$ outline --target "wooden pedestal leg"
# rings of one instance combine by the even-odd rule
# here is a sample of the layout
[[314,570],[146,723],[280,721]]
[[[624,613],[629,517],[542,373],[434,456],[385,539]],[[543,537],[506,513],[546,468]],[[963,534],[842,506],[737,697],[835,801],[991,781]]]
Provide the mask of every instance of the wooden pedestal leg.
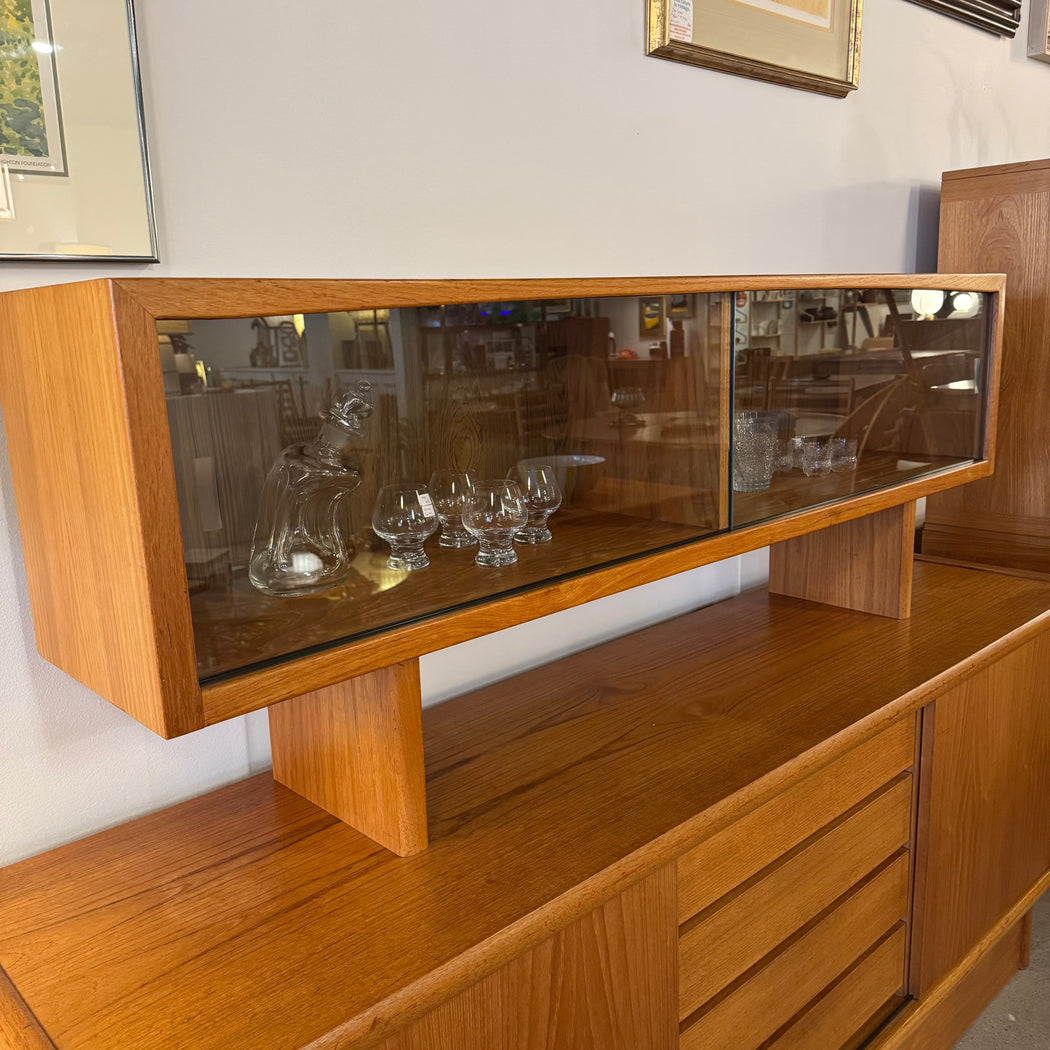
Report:
[[418,660],[407,661],[269,707],[269,716],[274,778],[402,857],[418,853],[427,847],[425,787]]
[[895,618],[910,617],[915,515],[915,503],[910,502],[775,544],[770,547],[769,588],[771,592]]

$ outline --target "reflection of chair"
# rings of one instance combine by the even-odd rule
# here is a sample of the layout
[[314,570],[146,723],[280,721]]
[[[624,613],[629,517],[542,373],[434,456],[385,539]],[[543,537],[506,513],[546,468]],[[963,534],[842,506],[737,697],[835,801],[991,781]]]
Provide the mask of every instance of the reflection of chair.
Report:
[[901,451],[907,424],[906,416],[914,415],[915,407],[914,387],[909,377],[903,376],[881,388],[858,405],[836,430],[836,436],[856,439],[858,443],[858,455],[868,448],[872,450]]
[[794,372],[795,358],[790,355],[773,355],[769,347],[751,348],[748,352],[744,369],[737,374],[736,395],[736,408],[762,410],[772,407],[769,402],[770,383],[786,380]]
[[[974,385],[977,356],[969,351],[959,351],[925,359],[918,368],[919,385],[921,392],[921,409],[930,451],[937,454],[958,456],[967,458],[979,456],[981,428],[980,400]],[[962,381],[972,388],[952,390],[947,385]]]
[[940,355],[934,358],[924,360],[919,369],[919,381],[925,391],[932,387],[962,380],[974,380],[975,355],[968,351],[959,351]]

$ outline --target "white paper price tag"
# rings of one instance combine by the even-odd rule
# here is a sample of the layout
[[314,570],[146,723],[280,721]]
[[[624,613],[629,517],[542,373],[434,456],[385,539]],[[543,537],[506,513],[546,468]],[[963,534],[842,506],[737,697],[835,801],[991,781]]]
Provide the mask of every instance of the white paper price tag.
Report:
[[692,42],[693,32],[693,0],[671,0],[669,16],[669,36],[671,40],[683,42]]

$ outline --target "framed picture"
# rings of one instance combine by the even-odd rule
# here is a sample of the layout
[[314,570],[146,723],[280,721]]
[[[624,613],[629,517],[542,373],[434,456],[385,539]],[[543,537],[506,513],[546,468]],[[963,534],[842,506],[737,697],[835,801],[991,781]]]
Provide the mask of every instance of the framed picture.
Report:
[[0,0],[0,10],[4,16],[0,31],[0,163],[15,172],[27,171],[60,176],[66,173],[56,71],[55,50],[48,0]]
[[1029,11],[1029,21],[1027,53],[1029,57],[1045,62],[1050,62],[1050,5],[1047,0],[1031,0]]
[[0,259],[92,259],[157,261],[156,237],[143,123],[132,0],[0,0],[0,179],[6,200],[0,200]]
[[638,301],[639,307],[639,335],[643,337],[650,336],[665,337],[665,300],[663,296],[651,296],[649,297],[640,297]]
[[1013,38],[1020,24],[1021,0],[912,0],[916,3],[998,35]]
[[843,98],[858,86],[861,0],[647,0],[648,28],[647,54]]
[[673,293],[667,296],[667,314],[670,319],[686,319],[695,317],[695,300],[693,295],[688,293]]

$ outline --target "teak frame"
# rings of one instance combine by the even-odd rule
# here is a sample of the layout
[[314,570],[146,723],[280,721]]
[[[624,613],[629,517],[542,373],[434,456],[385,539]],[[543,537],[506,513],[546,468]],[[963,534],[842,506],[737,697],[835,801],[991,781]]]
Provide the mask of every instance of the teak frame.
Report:
[[[718,560],[893,508],[992,473],[1002,324],[1003,275],[894,275],[890,274],[520,280],[388,281],[210,279],[104,279],[0,294],[0,320],[9,342],[0,366],[0,386],[38,650],[40,654],[163,737],[174,737],[259,708],[282,705],[270,715],[279,778],[398,852],[411,853],[426,846],[422,747],[409,712],[419,707],[419,655]],[[958,288],[993,294],[994,339],[982,460],[834,504],[713,537],[371,636],[201,688],[197,670],[156,329],[157,320],[218,318],[481,301],[811,288]],[[372,769],[368,789],[353,802],[332,791],[352,756],[357,770]],[[886,569],[883,562],[837,560],[854,580]],[[829,585],[848,605],[857,585]],[[906,615],[906,600],[891,601],[877,609]],[[382,677],[337,690],[342,682],[379,673]],[[723,415],[728,412],[728,369],[724,369]],[[899,516],[886,542],[900,542]]]

